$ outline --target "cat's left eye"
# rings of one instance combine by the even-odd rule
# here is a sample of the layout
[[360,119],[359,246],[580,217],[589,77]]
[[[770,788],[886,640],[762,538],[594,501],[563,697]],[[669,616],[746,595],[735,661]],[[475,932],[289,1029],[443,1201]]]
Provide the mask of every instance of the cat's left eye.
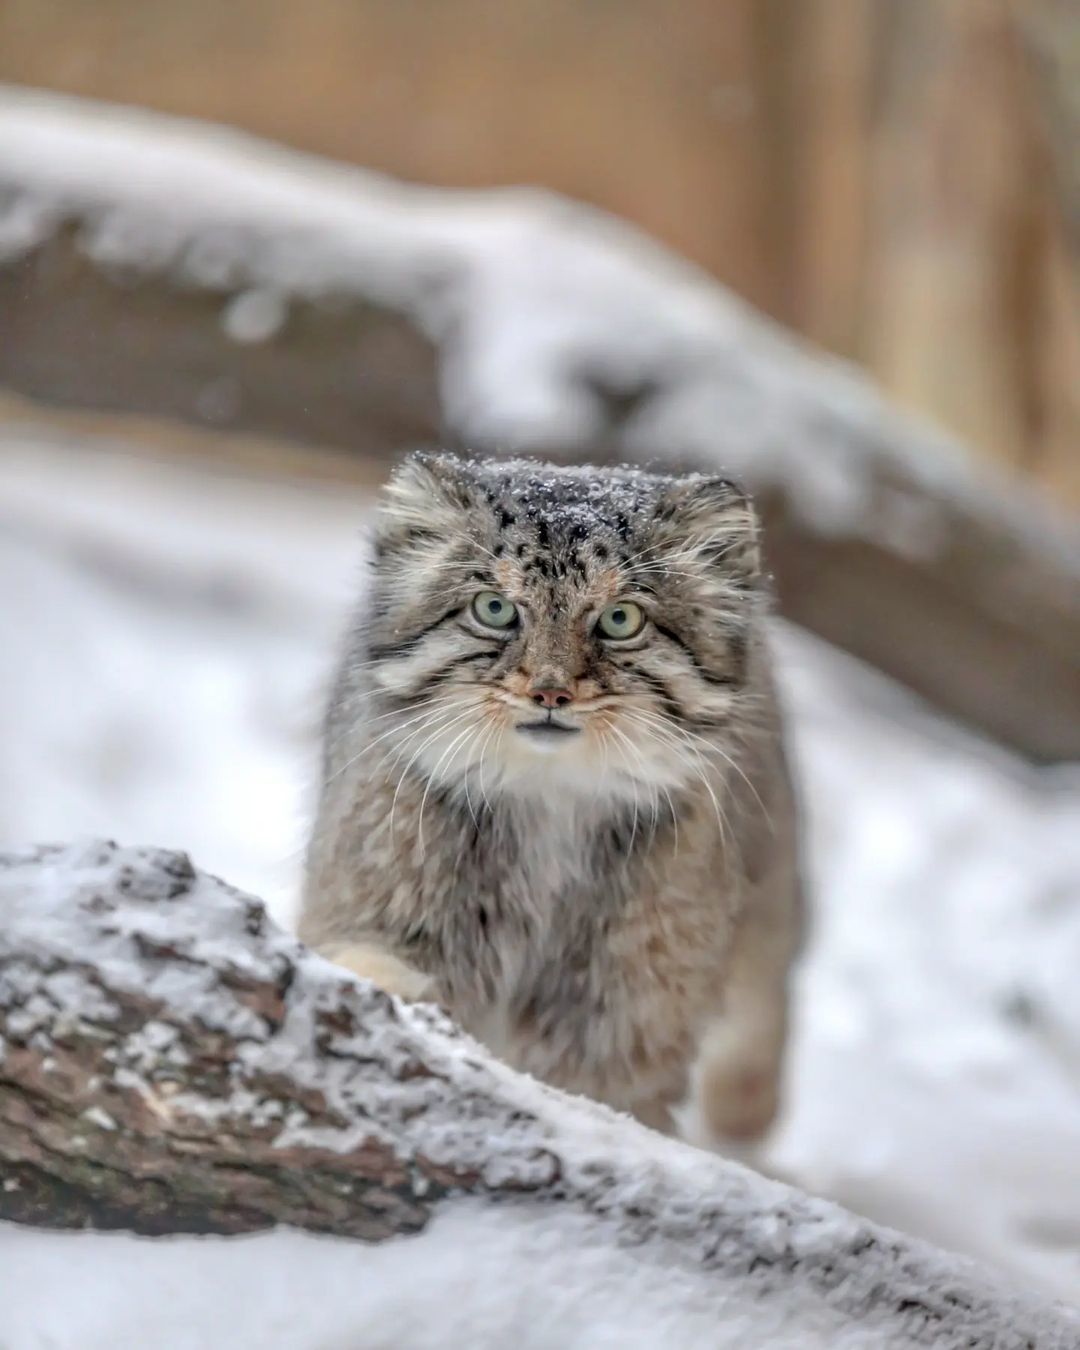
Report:
[[596,626],[603,637],[613,640],[626,640],[639,634],[644,626],[645,614],[639,605],[630,601],[624,601],[608,606],[600,615]]
[[480,623],[490,628],[505,629],[510,627],[516,622],[518,610],[515,604],[504,595],[493,591],[481,591],[474,598],[472,604],[473,614]]

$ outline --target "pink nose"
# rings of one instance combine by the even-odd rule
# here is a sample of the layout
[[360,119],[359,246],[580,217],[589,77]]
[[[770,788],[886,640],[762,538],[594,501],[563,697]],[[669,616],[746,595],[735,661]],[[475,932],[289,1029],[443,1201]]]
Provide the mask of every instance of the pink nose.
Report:
[[530,696],[536,705],[551,708],[562,707],[572,702],[572,694],[564,688],[552,687],[538,687],[530,689]]

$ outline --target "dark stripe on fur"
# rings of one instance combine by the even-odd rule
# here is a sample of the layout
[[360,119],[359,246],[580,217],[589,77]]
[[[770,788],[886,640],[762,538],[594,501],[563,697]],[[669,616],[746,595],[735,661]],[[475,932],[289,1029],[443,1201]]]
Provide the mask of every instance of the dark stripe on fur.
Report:
[[662,678],[643,669],[635,668],[635,673],[643,679],[658,697],[665,712],[672,720],[679,722],[687,720],[687,715],[674,693]]
[[737,680],[731,675],[717,675],[709,671],[702,666],[698,657],[691,647],[675,633],[654,621],[654,627],[658,633],[680,648],[689,659],[695,670],[706,682],[714,685],[730,687],[736,684]]
[[415,649],[424,638],[448,620],[455,617],[463,611],[460,606],[444,613],[437,619],[416,633],[396,643],[386,644],[371,648],[371,656],[376,660],[393,660],[405,655]]
[[499,653],[488,650],[483,650],[461,656],[447,662],[420,684],[413,697],[430,692],[445,682],[450,672],[459,667],[481,660],[494,660]]

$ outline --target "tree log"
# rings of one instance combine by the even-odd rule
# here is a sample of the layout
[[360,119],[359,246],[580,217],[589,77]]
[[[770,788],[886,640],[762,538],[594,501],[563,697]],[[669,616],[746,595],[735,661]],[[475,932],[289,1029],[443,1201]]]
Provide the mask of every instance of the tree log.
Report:
[[319,162],[211,128],[9,90],[0,93],[0,383],[50,403],[165,415],[389,456],[418,440],[440,438],[483,449],[540,451],[575,458],[623,458],[732,471],[745,479],[764,507],[767,549],[784,613],[893,675],[949,712],[1039,759],[1080,758],[1080,548],[1075,533],[1019,484],[973,464],[960,447],[889,410],[867,382],[845,366],[810,355],[701,274],[600,214],[534,193],[457,194],[411,187]]
[[[42,847],[0,856],[0,1219],[47,1227],[125,1228],[141,1234],[248,1232],[279,1224],[380,1243],[424,1230],[439,1213],[464,1204],[512,1207],[540,1226],[568,1213],[589,1218],[592,1238],[636,1252],[635,1261],[680,1270],[699,1301],[716,1301],[718,1346],[725,1303],[736,1289],[760,1309],[761,1345],[963,1346],[968,1350],[1065,1350],[1080,1345],[1080,1312],[1036,1304],[970,1264],[711,1156],[665,1139],[601,1107],[554,1092],[499,1065],[433,1007],[406,1006],[336,969],[275,928],[259,901],[195,870],[185,854],[98,844]],[[626,1327],[634,1318],[633,1288],[626,1286]],[[791,1316],[807,1318],[805,1339],[790,1326]],[[521,1269],[520,1280],[543,1279],[543,1272]],[[868,1339],[843,1339],[864,1323]],[[778,1334],[778,1307],[789,1320]]]

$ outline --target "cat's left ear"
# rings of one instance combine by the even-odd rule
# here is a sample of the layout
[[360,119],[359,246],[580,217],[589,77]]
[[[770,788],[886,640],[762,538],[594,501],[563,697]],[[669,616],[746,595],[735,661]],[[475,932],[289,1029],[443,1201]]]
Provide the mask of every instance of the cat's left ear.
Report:
[[662,531],[695,558],[716,565],[746,585],[760,579],[762,566],[760,521],[748,493],[733,480],[718,476],[692,474],[678,480],[665,491],[657,507],[656,520]]
[[375,521],[376,555],[391,553],[401,549],[423,548],[445,540],[469,505],[467,465],[453,456],[421,451],[408,455],[395,470],[381,493]]

